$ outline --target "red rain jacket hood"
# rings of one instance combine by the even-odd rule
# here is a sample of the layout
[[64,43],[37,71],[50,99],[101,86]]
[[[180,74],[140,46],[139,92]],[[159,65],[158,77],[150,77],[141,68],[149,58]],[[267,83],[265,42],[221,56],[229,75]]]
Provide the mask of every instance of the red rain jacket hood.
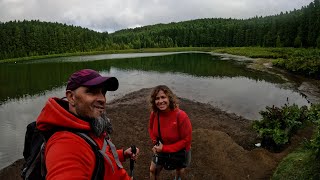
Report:
[[67,101],[57,98],[49,98],[49,99],[46,103],[45,107],[42,110],[38,118],[37,119],[37,128],[42,131],[50,130],[51,129],[58,126],[60,127],[80,130],[89,131],[90,127],[89,123],[85,121],[80,119],[73,114],[71,113],[67,110],[69,105]]

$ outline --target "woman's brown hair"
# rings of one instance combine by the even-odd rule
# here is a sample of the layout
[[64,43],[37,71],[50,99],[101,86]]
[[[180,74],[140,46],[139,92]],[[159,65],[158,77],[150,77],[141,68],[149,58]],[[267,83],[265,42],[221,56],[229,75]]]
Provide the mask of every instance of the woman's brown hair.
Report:
[[170,89],[165,85],[158,85],[152,90],[150,98],[150,105],[153,112],[158,112],[159,110],[156,105],[155,102],[157,94],[162,90],[168,97],[169,101],[169,106],[170,110],[173,110],[178,107],[178,102],[176,97]]

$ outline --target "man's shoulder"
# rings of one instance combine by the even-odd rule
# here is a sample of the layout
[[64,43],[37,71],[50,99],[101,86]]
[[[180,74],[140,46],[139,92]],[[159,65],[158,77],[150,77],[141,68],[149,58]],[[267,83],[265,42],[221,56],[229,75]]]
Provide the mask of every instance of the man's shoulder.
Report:
[[66,145],[69,147],[73,147],[75,148],[80,146],[92,149],[88,143],[85,142],[87,141],[74,132],[63,130],[65,131],[58,131],[53,134],[49,139],[47,143],[47,145],[52,145],[57,144],[62,145]]
[[56,179],[61,179],[62,175],[57,173],[58,172],[66,175],[66,180],[71,176],[77,177],[80,173],[80,171],[85,173],[89,172],[93,172],[95,165],[95,153],[90,146],[86,141],[77,135],[72,132],[66,131],[57,131],[50,137],[45,146],[45,156],[46,166],[48,173],[48,178],[53,176],[60,177]]

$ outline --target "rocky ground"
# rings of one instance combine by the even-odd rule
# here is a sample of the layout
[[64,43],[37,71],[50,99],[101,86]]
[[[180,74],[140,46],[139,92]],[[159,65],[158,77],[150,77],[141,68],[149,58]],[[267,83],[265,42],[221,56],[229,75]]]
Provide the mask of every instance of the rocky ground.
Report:
[[[257,134],[253,132],[250,125],[251,121],[238,116],[234,114],[229,114],[209,105],[195,102],[185,99],[180,99],[180,108],[186,111],[190,118],[193,127],[192,154],[192,159],[191,166],[187,169],[188,175],[188,179],[204,179],[208,180],[213,179],[269,179],[279,162],[284,157],[298,145],[304,137],[310,137],[312,131],[308,130],[302,131],[297,135],[292,138],[290,146],[280,153],[272,153],[264,149],[255,147],[254,144],[258,142]],[[111,138],[118,148],[127,147],[133,144],[140,148],[141,152],[138,160],[135,165],[135,178],[140,180],[149,178],[149,169],[152,153],[151,149],[152,147],[147,130],[149,118],[149,109],[147,97],[149,96],[151,89],[142,89],[142,90],[128,94],[122,98],[109,103],[108,104],[107,112],[112,120],[114,128],[114,133]],[[22,160],[19,160],[10,166],[0,171],[0,179],[19,179],[19,174]],[[174,176],[173,171],[162,171],[162,179],[173,179]],[[129,161],[124,163],[125,167],[129,173]]]

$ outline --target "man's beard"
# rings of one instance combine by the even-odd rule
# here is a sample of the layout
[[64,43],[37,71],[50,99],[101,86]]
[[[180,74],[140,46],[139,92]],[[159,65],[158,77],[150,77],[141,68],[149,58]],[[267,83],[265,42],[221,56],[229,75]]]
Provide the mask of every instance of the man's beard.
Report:
[[111,120],[107,117],[105,113],[104,113],[100,115],[102,116],[96,117],[98,118],[93,118],[89,121],[91,129],[98,138],[103,132],[108,132],[106,133],[111,134],[113,132],[112,123],[111,125]]

